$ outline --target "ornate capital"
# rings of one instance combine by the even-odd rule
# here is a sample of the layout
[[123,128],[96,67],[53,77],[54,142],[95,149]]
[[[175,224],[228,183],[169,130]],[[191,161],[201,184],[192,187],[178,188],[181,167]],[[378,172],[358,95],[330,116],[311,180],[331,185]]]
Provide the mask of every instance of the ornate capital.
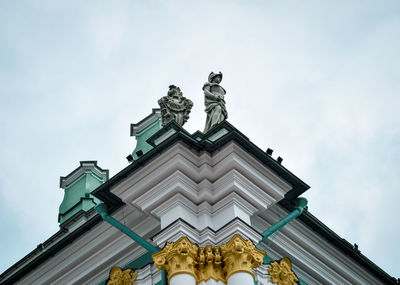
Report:
[[299,281],[298,279],[292,270],[291,266],[291,262],[289,258],[282,258],[279,262],[275,261],[270,263],[269,265],[268,272],[271,277],[269,281],[278,285],[295,285]]
[[225,282],[224,274],[222,268],[222,257],[220,247],[216,247],[212,248],[213,247],[209,245],[204,248],[199,248],[198,263],[198,277],[197,282],[207,281],[211,279],[211,278],[217,281],[221,281]]
[[184,273],[192,275],[196,278],[196,268],[195,268],[198,250],[197,246],[189,241],[187,237],[182,237],[176,242],[171,243],[167,243],[163,250],[159,252],[152,255],[154,263],[157,268],[161,270],[165,269],[168,274],[168,281],[175,275]]
[[266,253],[260,250],[258,250],[250,240],[244,240],[241,236],[237,234],[226,244],[221,246],[221,248],[224,264],[225,262],[224,270],[226,274],[226,280],[228,280],[231,275],[238,272],[246,272],[250,274],[254,277],[252,269],[257,267],[261,265],[264,257]]
[[134,281],[136,281],[137,276],[137,272],[136,272],[131,269],[122,270],[120,267],[115,267],[113,268],[112,268],[109,274],[109,281],[105,284],[108,285],[132,285]]

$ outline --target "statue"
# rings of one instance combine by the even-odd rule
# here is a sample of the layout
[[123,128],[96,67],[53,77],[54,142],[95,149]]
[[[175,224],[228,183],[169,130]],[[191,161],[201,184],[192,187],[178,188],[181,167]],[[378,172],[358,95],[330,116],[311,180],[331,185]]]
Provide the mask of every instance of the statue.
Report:
[[175,120],[181,127],[189,118],[189,114],[193,105],[192,101],[184,97],[179,87],[174,85],[170,85],[167,95],[158,100],[158,105],[159,103],[161,109],[162,125],[163,126],[167,125],[171,120]]
[[218,84],[222,81],[222,72],[217,73],[211,72],[208,78],[208,82],[204,83],[203,89],[205,97],[205,111],[207,115],[204,133],[208,131],[215,125],[227,119],[228,115],[225,105],[224,95],[226,94],[225,89]]

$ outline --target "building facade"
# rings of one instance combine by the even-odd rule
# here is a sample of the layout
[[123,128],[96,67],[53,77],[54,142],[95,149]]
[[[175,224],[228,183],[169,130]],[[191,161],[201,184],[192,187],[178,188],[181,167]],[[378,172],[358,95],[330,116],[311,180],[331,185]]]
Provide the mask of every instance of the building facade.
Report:
[[60,180],[60,187],[66,192],[59,213],[60,230],[13,266],[1,274],[0,284],[96,284],[121,285],[134,284],[143,285],[158,284],[191,285],[300,284],[399,284],[398,280],[390,276],[359,252],[357,248],[334,233],[307,210],[307,200],[301,197],[310,187],[293,174],[267,152],[254,145],[246,136],[225,120],[204,133],[198,131],[191,134],[173,120],[162,127],[160,109],[153,109],[151,114],[138,123],[131,125],[131,134],[137,138],[136,148],[128,158],[130,165],[112,177],[94,161],[83,161],[78,168]]

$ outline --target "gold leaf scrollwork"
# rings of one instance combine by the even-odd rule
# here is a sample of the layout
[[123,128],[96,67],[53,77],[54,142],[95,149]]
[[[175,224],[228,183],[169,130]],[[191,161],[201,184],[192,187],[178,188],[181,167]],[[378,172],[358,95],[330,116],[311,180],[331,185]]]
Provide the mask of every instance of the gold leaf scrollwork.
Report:
[[289,258],[282,258],[279,262],[275,261],[270,263],[269,265],[268,272],[271,277],[269,281],[278,285],[295,285],[299,281],[298,279],[292,270],[291,266],[291,262]]
[[137,276],[137,272],[131,269],[122,270],[120,267],[116,267],[112,268],[109,274],[109,281],[105,284],[108,285],[133,285],[133,282],[136,281]]
[[233,274],[239,272],[246,272],[250,274],[254,277],[253,269],[261,265],[264,257],[266,253],[257,249],[250,240],[244,240],[240,235],[236,235],[226,244],[213,247],[209,245],[203,248],[198,248],[198,246],[192,243],[185,237],[180,238],[177,242],[167,243],[165,247],[159,252],[152,255],[155,265],[158,269],[167,271],[168,281],[175,275],[184,273],[192,275],[196,279],[196,283],[198,283],[212,279],[226,283],[229,277]]
[[238,272],[246,272],[250,274],[255,277],[252,269],[260,266],[266,253],[260,250],[258,250],[250,240],[244,240],[241,236],[237,234],[226,244],[222,245],[221,248],[223,259],[225,265],[224,270],[226,274],[226,280],[228,280],[231,275]]
[[199,248],[198,261],[198,277],[197,282],[207,281],[211,279],[211,278],[217,281],[225,282],[224,274],[222,268],[222,259],[220,247],[216,247],[212,248],[213,247],[209,245],[204,248]]
[[165,269],[167,271],[168,281],[175,275],[185,273],[189,274],[196,278],[196,266],[197,262],[196,261],[198,253],[198,247],[194,244],[189,241],[187,237],[181,237],[177,242],[171,243],[167,243],[165,247],[159,252],[152,255],[154,263],[157,268],[161,270]]

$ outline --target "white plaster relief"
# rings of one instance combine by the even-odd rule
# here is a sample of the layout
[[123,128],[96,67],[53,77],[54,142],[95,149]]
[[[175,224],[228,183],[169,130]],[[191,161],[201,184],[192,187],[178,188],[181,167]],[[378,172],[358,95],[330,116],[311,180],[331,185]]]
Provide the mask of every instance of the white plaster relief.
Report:
[[189,238],[190,241],[197,244],[201,247],[208,245],[216,246],[229,241],[233,235],[238,234],[254,242],[259,240],[262,236],[248,225],[239,219],[236,219],[225,225],[216,232],[208,228],[202,230],[198,230],[190,226],[184,221],[180,220],[176,221],[166,229],[165,229],[152,238],[155,243],[160,246],[164,246],[166,242],[175,242],[181,237],[185,236]]

